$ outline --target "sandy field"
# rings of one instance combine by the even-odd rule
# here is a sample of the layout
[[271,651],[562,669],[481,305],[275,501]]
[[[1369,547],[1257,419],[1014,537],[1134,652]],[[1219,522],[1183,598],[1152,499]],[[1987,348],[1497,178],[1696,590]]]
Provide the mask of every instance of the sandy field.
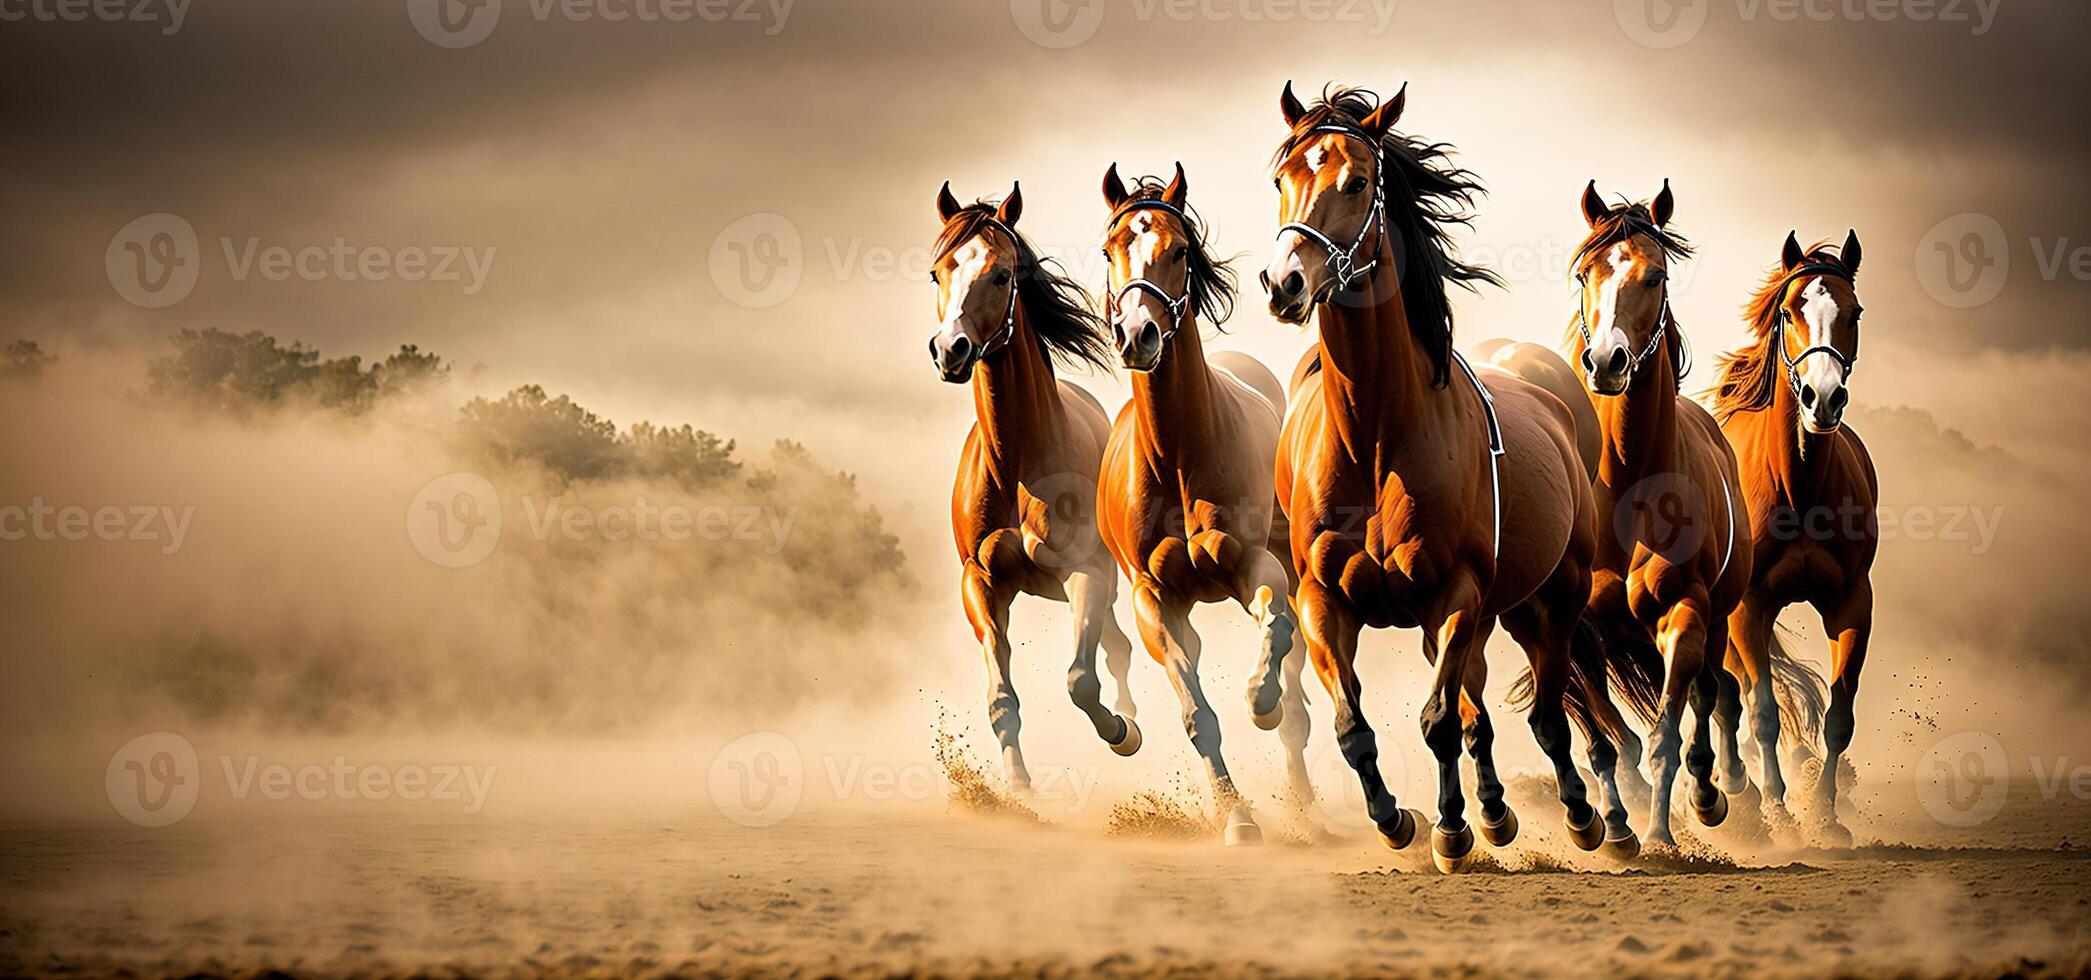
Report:
[[12,975],[784,975],[1185,975],[2072,976],[2091,972],[2091,803],[2015,783],[2002,813],[1972,829],[1858,814],[1854,848],[1750,842],[1744,819],[1622,868],[1570,850],[1535,779],[1512,785],[1526,828],[1518,842],[1464,877],[1438,875],[1420,848],[1397,855],[1356,832],[1315,833],[1264,808],[1268,845],[1229,850],[1189,827],[1167,793],[1120,802],[1105,820],[1058,820],[994,811],[997,800],[961,770],[933,802],[804,806],[768,827],[723,818],[737,811],[674,795],[622,800],[588,793],[467,814],[421,805],[249,803],[151,830],[108,819],[12,819],[0,834],[0,973]]

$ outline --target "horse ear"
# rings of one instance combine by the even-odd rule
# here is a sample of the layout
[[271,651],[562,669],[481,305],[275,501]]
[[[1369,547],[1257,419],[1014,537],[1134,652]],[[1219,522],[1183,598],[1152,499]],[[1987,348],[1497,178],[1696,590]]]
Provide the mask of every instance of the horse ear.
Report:
[[1281,111],[1288,127],[1295,126],[1306,111],[1304,106],[1294,95],[1290,81],[1288,79],[1281,94]]
[[1581,199],[1581,208],[1587,223],[1594,228],[1609,214],[1609,209],[1596,189],[1594,178],[1587,184]]
[[1803,265],[1806,260],[1806,255],[1798,241],[1794,231],[1789,231],[1782,250],[1782,269],[1789,273]]
[[1118,173],[1115,162],[1107,170],[1102,181],[1102,193],[1107,206],[1115,211],[1128,199],[1128,192]]
[[1179,160],[1175,166],[1175,172],[1173,178],[1164,191],[1164,201],[1171,206],[1179,209],[1183,208],[1187,199],[1187,182],[1182,165]]
[[1406,82],[1401,89],[1391,98],[1379,106],[1362,121],[1363,128],[1376,137],[1382,137],[1391,130],[1401,117],[1405,108]]
[[1861,260],[1861,245],[1855,229],[1848,230],[1847,238],[1840,250],[1840,257],[1848,272],[1855,276]]
[[1667,178],[1665,178],[1663,187],[1653,202],[1652,209],[1652,218],[1658,229],[1666,227],[1674,211],[1674,198]]
[[998,207],[996,217],[999,222],[1007,227],[1014,228],[1022,214],[1022,200],[1020,188],[1020,182],[1013,182],[1011,192]]
[[952,194],[947,180],[940,189],[937,199],[937,207],[940,219],[947,224],[961,209],[960,204]]

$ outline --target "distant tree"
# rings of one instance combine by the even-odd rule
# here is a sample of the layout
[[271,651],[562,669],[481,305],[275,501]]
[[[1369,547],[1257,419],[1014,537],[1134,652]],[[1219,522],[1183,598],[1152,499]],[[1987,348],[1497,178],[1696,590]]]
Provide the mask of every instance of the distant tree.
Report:
[[564,395],[552,400],[539,385],[529,385],[513,390],[497,402],[475,397],[461,409],[463,428],[469,441],[499,460],[533,460],[567,480],[591,480],[620,475],[627,469],[614,423],[598,417]]
[[55,356],[42,352],[34,340],[19,339],[12,342],[0,356],[0,378],[17,379],[28,379],[37,377],[56,360]]
[[737,475],[741,464],[731,458],[736,444],[687,425],[671,428],[641,422],[634,425],[622,440],[634,475],[674,479],[689,487],[699,487]]
[[156,396],[183,399],[233,413],[272,408],[293,400],[354,414],[369,409],[380,397],[404,391],[448,373],[440,357],[409,345],[365,371],[359,355],[323,360],[318,352],[295,342],[284,348],[275,338],[257,331],[237,335],[213,328],[200,331],[184,330],[173,337],[174,354],[153,360],[149,369],[149,391]]

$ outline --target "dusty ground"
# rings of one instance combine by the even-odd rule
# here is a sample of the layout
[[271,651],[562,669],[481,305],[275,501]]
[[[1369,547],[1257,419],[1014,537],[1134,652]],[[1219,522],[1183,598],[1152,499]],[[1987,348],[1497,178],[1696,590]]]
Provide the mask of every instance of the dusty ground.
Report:
[[1917,822],[1893,844],[1771,850],[1707,835],[1691,860],[1655,860],[1614,871],[1565,850],[1551,814],[1522,787],[1525,832],[1498,868],[1450,879],[1356,836],[1229,851],[1207,841],[1124,840],[1093,826],[1030,825],[934,808],[811,811],[762,830],[733,826],[708,806],[649,808],[576,801],[527,813],[434,816],[408,807],[244,812],[152,830],[102,822],[13,822],[0,831],[0,971],[9,974],[560,974],[1189,974],[2082,975],[2091,970],[2091,804],[2020,790],[2002,816],[1974,830],[1935,833],[1959,847],[1929,846]]

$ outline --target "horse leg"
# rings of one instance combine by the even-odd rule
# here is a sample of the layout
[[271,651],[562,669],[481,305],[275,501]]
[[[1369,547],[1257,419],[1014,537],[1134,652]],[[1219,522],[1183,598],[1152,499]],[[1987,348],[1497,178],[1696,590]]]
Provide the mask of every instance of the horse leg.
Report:
[[1700,598],[1690,596],[1664,614],[1658,626],[1658,643],[1668,666],[1657,718],[1651,769],[1655,781],[1646,841],[1668,845],[1676,844],[1670,829],[1670,805],[1681,754],[1681,722],[1693,686],[1698,683],[1704,657],[1707,618]]
[[1233,585],[1235,597],[1262,627],[1258,658],[1252,671],[1247,697],[1252,718],[1257,727],[1267,731],[1276,728],[1282,720],[1282,668],[1297,631],[1287,592],[1287,577],[1282,566],[1268,551],[1258,550],[1247,558]]
[[1516,817],[1504,800],[1505,791],[1493,758],[1494,731],[1485,696],[1488,670],[1486,656],[1487,641],[1495,626],[1494,618],[1483,618],[1478,622],[1461,684],[1459,708],[1465,745],[1476,772],[1476,795],[1481,814],[1480,824],[1484,838],[1494,847],[1505,847],[1515,839],[1517,831]]
[[[1573,673],[1574,642],[1584,608],[1580,597],[1589,590],[1586,583],[1561,589],[1550,588],[1504,615],[1505,627],[1526,653],[1533,674],[1534,692],[1528,723],[1540,747],[1555,768],[1558,796],[1566,811],[1566,820],[1572,841],[1583,850],[1595,849],[1605,840],[1607,824],[1600,824],[1596,810],[1588,804],[1587,788],[1573,761],[1566,704]],[[1607,735],[1586,715],[1593,769],[1608,788],[1608,807],[1615,811],[1622,841],[1633,837],[1615,782],[1616,754]],[[1602,672],[1601,652],[1591,649],[1598,662],[1587,668]]]
[[1101,705],[1102,683],[1096,668],[1096,653],[1106,622],[1111,621],[1115,582],[1109,576],[1077,571],[1066,578],[1064,587],[1076,625],[1076,647],[1067,682],[1071,700],[1089,718],[1098,735],[1119,755],[1130,756],[1140,748],[1141,740],[1137,727],[1128,719],[1115,714]]
[[1010,665],[1011,648],[1007,634],[1008,611],[1016,593],[997,589],[984,572],[970,566],[963,581],[963,597],[967,614],[985,655],[989,683],[988,710],[990,725],[999,745],[1004,775],[1013,793],[1022,796],[1030,794],[1031,782],[1019,745],[1020,727],[1019,702],[1012,680]]
[[1101,614],[1102,628],[1100,642],[1105,654],[1105,667],[1115,681],[1116,696],[1113,705],[1114,713],[1129,721],[1136,716],[1136,706],[1131,696],[1129,676],[1133,649],[1132,642],[1119,625],[1112,610],[1108,608]]
[[[1731,795],[1741,796],[1749,794],[1753,788],[1741,755],[1739,738],[1741,733],[1742,705],[1740,679],[1726,665],[1714,671],[1717,690],[1714,706],[1714,720],[1716,728],[1716,767],[1723,790]],[[1710,646],[1708,652],[1709,662],[1716,656],[1717,651]]]
[[1417,810],[1400,808],[1381,775],[1375,736],[1362,711],[1362,692],[1354,664],[1361,624],[1354,615],[1315,580],[1302,580],[1297,599],[1301,630],[1311,660],[1334,703],[1334,730],[1339,750],[1358,778],[1366,810],[1386,845],[1399,851],[1415,842],[1423,817]]
[[1281,742],[1286,752],[1288,785],[1292,801],[1303,809],[1315,799],[1305,753],[1311,734],[1311,722],[1304,694],[1303,673],[1308,658],[1302,641],[1296,633],[1293,642],[1294,650],[1285,661],[1284,678],[1284,693],[1281,698],[1283,717],[1278,730]]
[[1693,795],[1689,798],[1696,816],[1703,825],[1714,828],[1724,822],[1728,812],[1727,798],[1712,781],[1717,752],[1714,747],[1713,714],[1719,694],[1719,676],[1724,670],[1710,651],[1724,651],[1726,646],[1726,627],[1724,618],[1712,617],[1709,621],[1701,666],[1688,696],[1689,705],[1694,715],[1694,724],[1686,749],[1687,769],[1694,779]]
[[1843,756],[1854,734],[1854,701],[1870,640],[1873,597],[1870,582],[1862,582],[1833,605],[1820,609],[1826,634],[1831,638],[1834,677],[1831,687],[1831,703],[1824,721],[1825,754],[1816,790],[1816,808],[1823,826],[1842,844],[1849,844],[1850,835],[1836,815],[1837,783]]
[[1748,687],[1752,736],[1759,758],[1762,793],[1770,816],[1775,817],[1784,812],[1786,787],[1778,750],[1781,733],[1781,719],[1777,703],[1771,658],[1772,632],[1778,611],[1764,597],[1753,591],[1748,593],[1731,617],[1730,633],[1732,657],[1741,671],[1740,678]]
[[1141,636],[1154,658],[1164,666],[1179,697],[1185,731],[1206,768],[1213,791],[1215,808],[1224,821],[1223,839],[1228,846],[1261,843],[1261,835],[1248,806],[1235,787],[1221,753],[1221,735],[1217,717],[1204,696],[1197,673],[1201,642],[1189,623],[1190,603],[1178,600],[1165,602],[1158,588],[1144,582],[1135,588],[1135,605]]
[[1471,865],[1474,855],[1474,835],[1464,816],[1465,801],[1460,772],[1462,726],[1458,708],[1463,680],[1482,617],[1479,612],[1480,593],[1471,576],[1462,574],[1448,581],[1432,615],[1425,618],[1426,653],[1435,647],[1435,673],[1432,689],[1421,711],[1420,725],[1425,743],[1437,759],[1439,782],[1439,819],[1432,832],[1433,859],[1441,872],[1454,873]]

